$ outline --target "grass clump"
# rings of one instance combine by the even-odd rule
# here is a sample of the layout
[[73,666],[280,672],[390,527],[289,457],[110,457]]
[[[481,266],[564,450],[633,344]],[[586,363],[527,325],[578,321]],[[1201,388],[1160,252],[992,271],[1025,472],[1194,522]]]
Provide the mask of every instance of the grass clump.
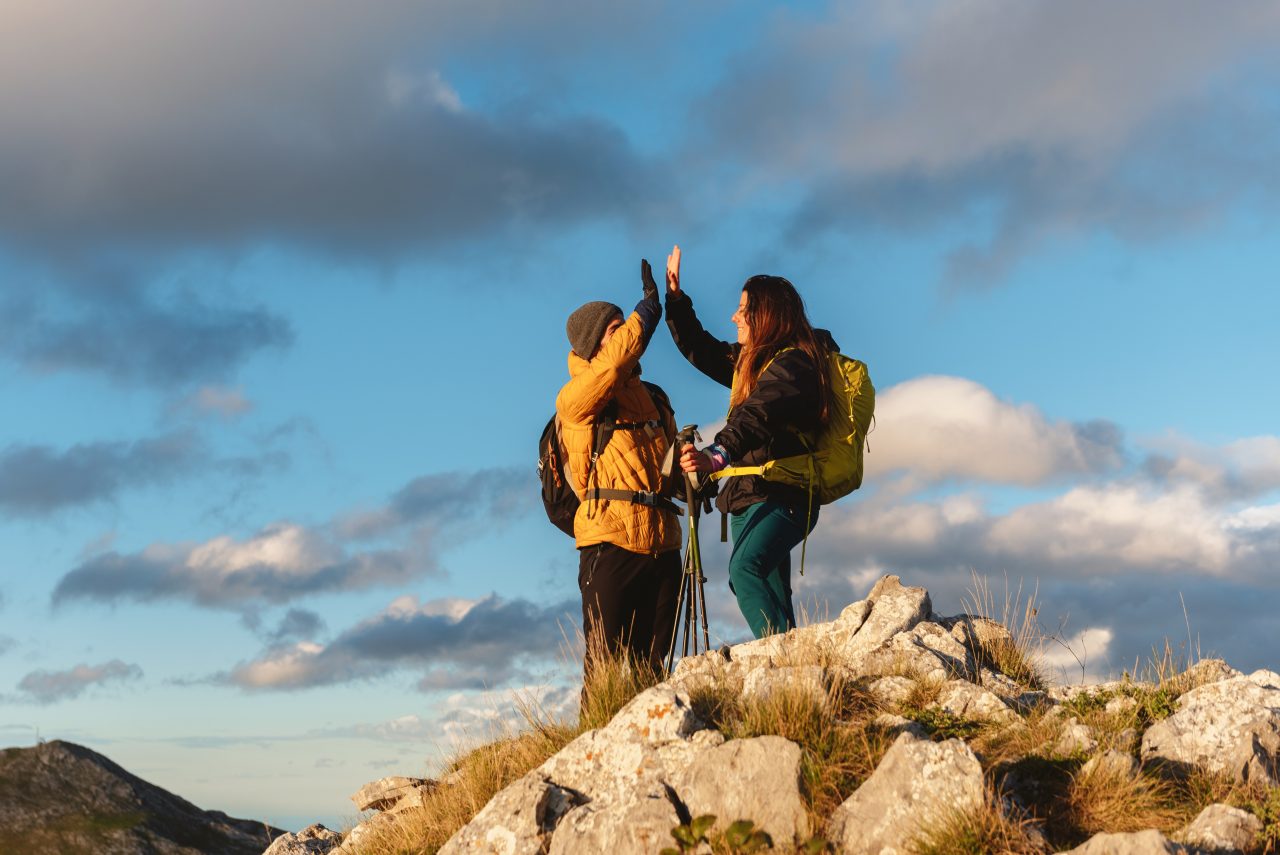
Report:
[[1024,596],[1021,582],[1012,590],[1006,577],[1004,594],[998,608],[995,597],[986,578],[973,573],[969,589],[961,604],[968,611],[1001,627],[987,633],[983,627],[970,627],[971,646],[979,671],[985,668],[993,670],[1030,689],[1043,690],[1046,684],[1041,665],[1046,637],[1038,622],[1037,589]]
[[990,727],[988,723],[965,718],[938,707],[927,707],[922,709],[911,709],[904,712],[904,716],[918,723],[924,727],[933,741],[942,741],[953,738],[957,738],[968,741]]
[[1134,774],[1110,764],[1098,763],[1083,768],[1073,777],[1066,796],[1068,824],[1086,837],[1101,832],[1124,833],[1153,828],[1168,833],[1178,829],[1193,817],[1188,805],[1180,800],[1176,788],[1166,781],[1141,772]]
[[777,734],[801,746],[801,789],[812,827],[822,828],[830,815],[874,770],[897,734],[871,721],[882,710],[873,697],[860,685],[835,678],[822,692],[811,686],[779,686],[770,691],[744,698],[732,683],[700,687],[691,693],[693,708],[708,724],[722,731],[728,739],[744,739]]
[[909,850],[917,855],[987,855],[991,853],[1006,853],[1010,855],[1038,855],[1049,851],[1043,838],[1028,819],[1008,815],[999,797],[989,796],[976,811],[952,811],[910,844]]

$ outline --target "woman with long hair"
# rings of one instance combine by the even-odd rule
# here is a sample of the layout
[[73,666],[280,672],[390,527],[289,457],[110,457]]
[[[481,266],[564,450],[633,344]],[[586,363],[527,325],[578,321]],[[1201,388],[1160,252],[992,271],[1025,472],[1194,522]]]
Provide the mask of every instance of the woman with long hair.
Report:
[[[828,417],[831,398],[828,355],[839,350],[826,330],[815,330],[808,320],[802,298],[787,278],[760,274],[746,280],[732,321],[737,327],[737,342],[721,341],[704,329],[679,281],[680,248],[676,246],[668,260],[666,304],[667,322],[678,350],[700,371],[731,390],[726,425],[703,451],[688,443],[681,448],[680,466],[685,472],[714,473],[731,465],[756,466],[772,460],[808,452]],[[818,505],[805,489],[751,475],[726,478],[716,501],[720,510],[729,515],[733,538],[728,578],[743,615],[756,638],[795,627],[791,582],[790,551],[806,537],[818,520]]]

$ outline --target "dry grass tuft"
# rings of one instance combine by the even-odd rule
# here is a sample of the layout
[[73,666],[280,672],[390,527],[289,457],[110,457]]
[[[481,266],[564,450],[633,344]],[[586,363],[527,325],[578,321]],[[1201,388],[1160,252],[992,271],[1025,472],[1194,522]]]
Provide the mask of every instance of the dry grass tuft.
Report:
[[1154,828],[1166,833],[1176,830],[1194,817],[1186,804],[1179,799],[1177,789],[1167,781],[1141,773],[1131,775],[1122,770],[1099,764],[1087,771],[1083,769],[1074,776],[1066,796],[1069,823],[1088,835],[1104,832],[1125,833]]
[[987,855],[991,853],[1007,853],[1011,855],[1039,855],[1050,851],[1030,819],[1010,817],[1004,809],[1000,798],[990,795],[978,810],[970,812],[952,812],[910,845],[910,850],[918,855]]
[[[831,814],[874,770],[897,735],[871,722],[881,709],[873,697],[858,685],[835,679],[823,695],[803,687],[783,687],[761,696],[735,699],[728,703],[717,697],[718,721],[716,725],[729,738],[749,738],[765,735],[779,735],[798,744],[802,750],[802,790],[814,829],[823,827]],[[709,693],[703,695],[703,704],[712,705]]]
[[961,604],[966,611],[1000,623],[1009,633],[1009,637],[999,636],[974,640],[974,654],[980,668],[988,667],[1031,689],[1044,689],[1046,684],[1041,665],[1046,637],[1038,622],[1037,588],[1024,597],[1021,581],[1015,589],[1011,589],[1006,576],[1004,595],[998,609],[995,598],[987,579],[975,573],[971,573],[971,585]]

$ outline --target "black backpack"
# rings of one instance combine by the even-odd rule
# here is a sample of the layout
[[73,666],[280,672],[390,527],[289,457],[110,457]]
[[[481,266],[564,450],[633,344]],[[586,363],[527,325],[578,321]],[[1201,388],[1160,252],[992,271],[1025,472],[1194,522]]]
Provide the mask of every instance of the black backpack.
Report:
[[[571,485],[572,478],[558,429],[558,415],[552,414],[539,439],[537,468],[540,481],[543,505],[550,522],[570,536],[574,536],[574,518],[581,501]],[[616,399],[605,406],[597,422],[593,441],[592,464],[597,460],[616,430],[664,430],[668,419],[674,419],[674,411],[664,390],[655,384],[644,382],[659,412],[659,419],[655,422],[624,423],[616,421],[617,405]],[[595,488],[588,491],[588,498],[601,498],[636,502],[666,509],[680,515],[680,509],[664,497],[665,489],[656,494]]]

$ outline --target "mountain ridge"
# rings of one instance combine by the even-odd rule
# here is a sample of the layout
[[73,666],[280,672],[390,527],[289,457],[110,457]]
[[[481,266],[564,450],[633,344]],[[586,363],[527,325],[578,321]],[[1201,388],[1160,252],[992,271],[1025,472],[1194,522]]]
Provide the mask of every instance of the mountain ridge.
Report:
[[158,855],[257,855],[282,831],[262,822],[231,817],[222,811],[200,809],[190,802],[131,773],[107,757],[79,744],[53,739],[28,748],[0,748],[0,855],[28,855],[39,852],[106,855],[132,855],[149,852]]

